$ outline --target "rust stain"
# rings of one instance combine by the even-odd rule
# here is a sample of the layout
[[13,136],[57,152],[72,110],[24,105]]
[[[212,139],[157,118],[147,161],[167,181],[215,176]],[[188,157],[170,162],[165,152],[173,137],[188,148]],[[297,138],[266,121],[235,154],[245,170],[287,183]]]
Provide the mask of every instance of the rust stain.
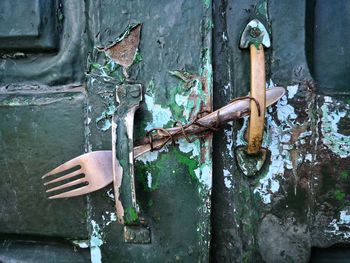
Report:
[[141,28],[141,24],[138,24],[138,25],[131,29],[129,33],[128,34],[126,33],[125,37],[109,46],[104,48],[103,49],[110,58],[120,65],[127,69],[132,65],[139,45],[140,39]]

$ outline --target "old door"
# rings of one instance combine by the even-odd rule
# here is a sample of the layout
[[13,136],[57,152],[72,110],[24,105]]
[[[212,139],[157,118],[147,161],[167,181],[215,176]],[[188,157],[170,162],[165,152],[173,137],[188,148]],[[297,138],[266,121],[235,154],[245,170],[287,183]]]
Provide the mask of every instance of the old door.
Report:
[[[350,236],[349,185],[350,164],[348,62],[349,17],[347,1],[330,2],[315,0],[282,1],[272,0],[188,1],[130,1],[6,0],[0,2],[0,51],[1,55],[0,88],[0,262],[208,262],[209,256],[213,262],[303,262],[346,258]],[[112,185],[86,196],[49,201],[40,176],[58,165],[85,152],[111,149],[111,113],[116,105],[114,95],[115,86],[127,82],[142,84],[143,100],[135,118],[135,140],[142,138],[147,130],[157,127],[171,127],[176,121],[187,122],[202,110],[211,110],[213,96],[215,110],[249,91],[249,51],[239,49],[239,39],[246,24],[255,16],[261,18],[270,32],[271,48],[266,50],[267,85],[285,86],[287,95],[267,112],[264,145],[271,152],[262,172],[249,179],[238,169],[235,157],[235,147],[245,144],[246,119],[228,125],[214,136],[212,154],[210,136],[190,144],[185,140],[156,152],[149,153],[137,159],[135,169],[137,197],[142,216],[150,229],[151,239],[136,243],[125,243],[125,229],[116,222]],[[123,39],[139,23],[141,27],[140,42],[126,81],[123,69],[104,52],[103,48]]]
[[347,46],[349,38],[349,10],[350,6],[348,1],[285,1],[271,0],[263,1],[259,8],[254,8],[258,1],[232,0],[232,1],[213,1],[214,41],[213,57],[214,85],[214,109],[224,105],[233,97],[245,95],[249,88],[249,52],[238,48],[240,35],[247,22],[254,16],[262,17],[271,31],[271,47],[268,51],[266,66],[268,77],[267,85],[283,85],[287,90],[286,96],[267,112],[264,143],[271,153],[268,164],[262,172],[253,178],[245,178],[233,161],[236,146],[245,143],[244,137],[247,121],[237,122],[214,136],[214,177],[212,207],[213,222],[212,229],[212,259],[217,262],[309,262],[348,262],[349,258],[350,216],[349,197],[350,148],[349,125],[349,50]]
[[178,147],[169,147],[140,157],[136,162],[136,175],[137,198],[143,218],[150,230],[150,240],[141,240],[142,244],[126,243],[124,236],[125,229],[116,222],[112,185],[90,195],[66,199],[48,200],[41,176],[60,164],[83,153],[98,150],[111,150],[110,113],[115,105],[115,86],[126,82],[122,68],[101,49],[128,36],[130,30],[140,23],[142,28],[138,51],[128,72],[128,82],[141,84],[143,88],[143,100],[136,116],[134,132],[136,139],[143,137],[147,130],[156,127],[171,127],[176,121],[187,122],[201,110],[211,110],[212,86],[211,55],[211,1],[126,1],[6,0],[0,2],[0,49],[1,55],[0,120],[0,203],[0,262],[128,262],[142,262],[207,261],[209,257],[210,226],[211,154],[211,136],[192,143],[180,141]]

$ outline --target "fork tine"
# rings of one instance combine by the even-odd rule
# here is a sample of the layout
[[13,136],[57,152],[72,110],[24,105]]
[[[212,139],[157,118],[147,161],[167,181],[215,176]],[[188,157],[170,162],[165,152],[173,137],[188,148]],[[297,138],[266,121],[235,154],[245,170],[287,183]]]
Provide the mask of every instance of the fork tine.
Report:
[[52,199],[65,198],[77,196],[92,192],[91,191],[91,189],[87,186],[82,186],[82,187],[71,190],[66,192],[51,196],[48,197],[48,199]]
[[60,165],[54,169],[42,176],[42,179],[46,178],[45,177],[59,173],[74,167],[74,166],[78,166],[80,164],[79,159],[80,161],[80,157],[76,157],[76,158],[70,160]]
[[86,178],[81,178],[76,180],[75,180],[64,184],[50,189],[46,190],[47,193],[50,192],[66,188],[72,186],[74,186],[81,183],[86,182]]
[[68,174],[57,178],[50,181],[44,183],[45,186],[53,183],[65,180],[73,177],[83,173],[82,169],[78,169],[78,170],[72,172]]

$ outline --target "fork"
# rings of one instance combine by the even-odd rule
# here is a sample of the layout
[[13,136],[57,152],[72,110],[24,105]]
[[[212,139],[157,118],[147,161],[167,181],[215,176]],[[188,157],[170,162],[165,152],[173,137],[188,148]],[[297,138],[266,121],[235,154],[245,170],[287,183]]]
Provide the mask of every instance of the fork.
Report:
[[[112,151],[94,151],[79,156],[59,166],[46,174],[42,177],[43,179],[69,170],[77,166],[81,166],[78,170],[44,183],[45,186],[72,178],[81,174],[85,175],[84,177],[47,190],[48,193],[58,190],[65,190],[69,187],[77,186],[77,188],[73,190],[69,190],[65,192],[48,197],[49,199],[64,198],[86,194],[100,189],[108,185],[113,181],[112,162]],[[249,99],[242,100],[237,100],[212,113],[205,116],[197,121],[207,125],[215,121],[218,111],[220,111],[220,118],[222,123],[224,123],[247,115],[249,108]],[[275,87],[266,90],[266,107],[267,107],[278,101],[284,94],[285,90],[280,87]],[[134,147],[134,159],[149,151],[151,151],[151,145],[144,140],[144,144]],[[123,171],[117,159],[115,157],[115,176],[117,179],[117,187],[119,188],[121,184]],[[168,141],[168,137],[154,141],[154,147],[156,148]],[[167,129],[169,133],[174,134],[180,128],[176,127]],[[198,129],[188,132],[191,134],[203,131],[204,127],[199,127]],[[85,186],[78,186],[85,182]]]
[[[94,151],[79,156],[64,163],[42,176],[42,179],[48,178],[50,179],[57,174],[65,172],[76,167],[80,167],[77,170],[51,180],[44,183],[44,187],[50,185],[57,183],[62,183],[45,191],[48,193],[55,192],[59,190],[66,191],[47,197],[51,199],[71,197],[81,195],[101,189],[111,183],[113,179],[112,170],[112,151]],[[117,182],[120,186],[122,178],[122,169],[117,159],[115,162],[115,167]],[[80,176],[78,175],[83,175],[83,176],[72,181],[64,183],[64,181]],[[72,187],[76,187],[75,189],[67,190]]]

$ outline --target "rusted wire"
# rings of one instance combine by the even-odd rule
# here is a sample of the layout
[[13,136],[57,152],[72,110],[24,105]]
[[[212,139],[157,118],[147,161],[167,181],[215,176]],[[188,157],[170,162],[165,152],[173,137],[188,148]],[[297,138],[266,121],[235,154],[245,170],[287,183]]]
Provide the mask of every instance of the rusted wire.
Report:
[[243,96],[245,97],[238,97],[232,100],[231,103],[238,100],[242,100],[246,99],[253,100],[255,103],[258,111],[258,115],[260,118],[261,114],[261,110],[260,103],[253,97],[247,96]]
[[[213,112],[208,111],[202,111],[197,113],[193,121],[189,123],[184,125],[181,121],[176,121],[172,127],[180,127],[179,130],[172,134],[165,128],[154,128],[150,130],[146,133],[146,137],[148,137],[148,144],[150,145],[151,151],[157,151],[161,149],[171,140],[174,146],[176,141],[180,134],[185,138],[187,142],[191,143],[198,139],[203,138],[209,135],[211,133],[201,134],[203,135],[192,134],[196,138],[192,139],[189,137],[192,136],[185,131],[189,128],[194,125],[207,129],[211,131],[218,131],[222,123],[220,117],[220,111],[218,110],[216,115],[215,124],[213,125],[206,125],[198,122],[201,118]],[[261,110],[259,102],[255,98],[248,96],[243,97],[238,97],[231,101],[231,103],[238,100],[243,100],[247,99],[252,100],[255,102],[258,112],[259,117],[261,114]],[[158,146],[154,148],[154,136],[160,132],[165,133],[164,138],[164,142]],[[156,132],[156,134],[153,133]]]

